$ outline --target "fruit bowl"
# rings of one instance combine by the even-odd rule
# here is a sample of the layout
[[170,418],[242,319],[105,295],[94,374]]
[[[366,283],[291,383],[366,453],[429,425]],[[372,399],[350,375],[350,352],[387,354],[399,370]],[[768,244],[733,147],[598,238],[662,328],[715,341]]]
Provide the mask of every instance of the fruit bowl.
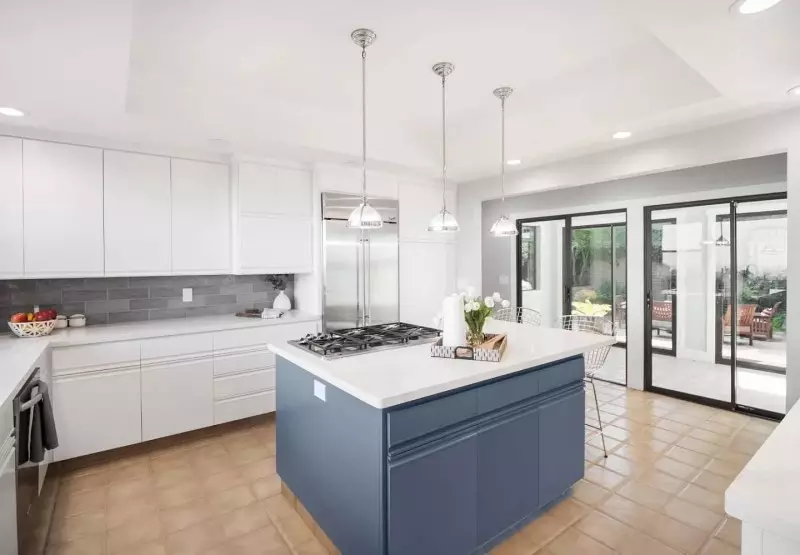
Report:
[[55,326],[56,320],[37,321],[25,322],[20,323],[8,322],[8,324],[13,333],[19,337],[23,338],[30,337],[40,337],[45,336],[51,333]]

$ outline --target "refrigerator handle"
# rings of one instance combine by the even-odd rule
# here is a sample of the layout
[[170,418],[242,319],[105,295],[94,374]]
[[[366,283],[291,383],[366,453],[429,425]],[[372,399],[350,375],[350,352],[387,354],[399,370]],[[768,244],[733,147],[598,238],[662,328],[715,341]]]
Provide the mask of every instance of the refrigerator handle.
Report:
[[364,285],[365,293],[365,325],[371,325],[371,245],[369,236],[365,234],[364,241],[365,265],[364,263],[365,271]]
[[360,239],[357,239],[356,258],[356,287],[357,291],[356,302],[356,326],[358,327],[362,326],[362,311],[361,298],[362,294],[361,287],[362,283],[361,276],[362,271],[361,266],[361,259],[363,246]]

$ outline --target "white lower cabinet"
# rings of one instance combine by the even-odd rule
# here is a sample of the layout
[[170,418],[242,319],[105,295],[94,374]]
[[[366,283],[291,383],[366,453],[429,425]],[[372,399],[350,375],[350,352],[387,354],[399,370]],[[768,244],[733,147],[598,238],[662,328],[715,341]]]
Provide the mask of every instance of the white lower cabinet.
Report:
[[141,370],[141,387],[142,439],[146,441],[214,425],[213,410],[213,362],[211,358],[176,362],[161,365],[143,366]]
[[275,390],[267,391],[220,401],[214,402],[214,424],[220,424],[231,421],[250,417],[275,411],[276,407],[276,394]]
[[220,400],[265,391],[275,388],[275,368],[256,370],[239,374],[222,377],[214,379],[214,400]]
[[140,367],[100,371],[80,375],[55,377],[53,381],[53,399],[55,419],[57,423],[60,446],[55,450],[55,460],[62,460],[142,442],[142,427]]

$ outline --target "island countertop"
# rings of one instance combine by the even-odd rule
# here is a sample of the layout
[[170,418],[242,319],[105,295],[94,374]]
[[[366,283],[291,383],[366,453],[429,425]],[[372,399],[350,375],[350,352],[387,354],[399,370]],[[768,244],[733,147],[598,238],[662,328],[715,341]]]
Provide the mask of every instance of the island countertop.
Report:
[[614,337],[581,332],[577,332],[490,320],[485,328],[488,333],[508,333],[508,345],[501,362],[482,362],[430,357],[430,343],[327,360],[289,344],[268,344],[271,351],[306,370],[318,378],[376,408],[383,409],[493,379],[582,354],[593,349],[615,343]]

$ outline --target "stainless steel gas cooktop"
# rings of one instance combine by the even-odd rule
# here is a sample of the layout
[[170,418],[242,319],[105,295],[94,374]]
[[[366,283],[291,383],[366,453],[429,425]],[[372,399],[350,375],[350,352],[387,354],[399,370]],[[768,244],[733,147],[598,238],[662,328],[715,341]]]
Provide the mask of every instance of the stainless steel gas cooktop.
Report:
[[397,322],[331,331],[326,333],[310,334],[298,340],[294,340],[287,342],[296,347],[310,352],[320,357],[331,360],[343,357],[369,353],[375,351],[396,348],[430,342],[438,338],[441,334],[441,330],[405,323]]

